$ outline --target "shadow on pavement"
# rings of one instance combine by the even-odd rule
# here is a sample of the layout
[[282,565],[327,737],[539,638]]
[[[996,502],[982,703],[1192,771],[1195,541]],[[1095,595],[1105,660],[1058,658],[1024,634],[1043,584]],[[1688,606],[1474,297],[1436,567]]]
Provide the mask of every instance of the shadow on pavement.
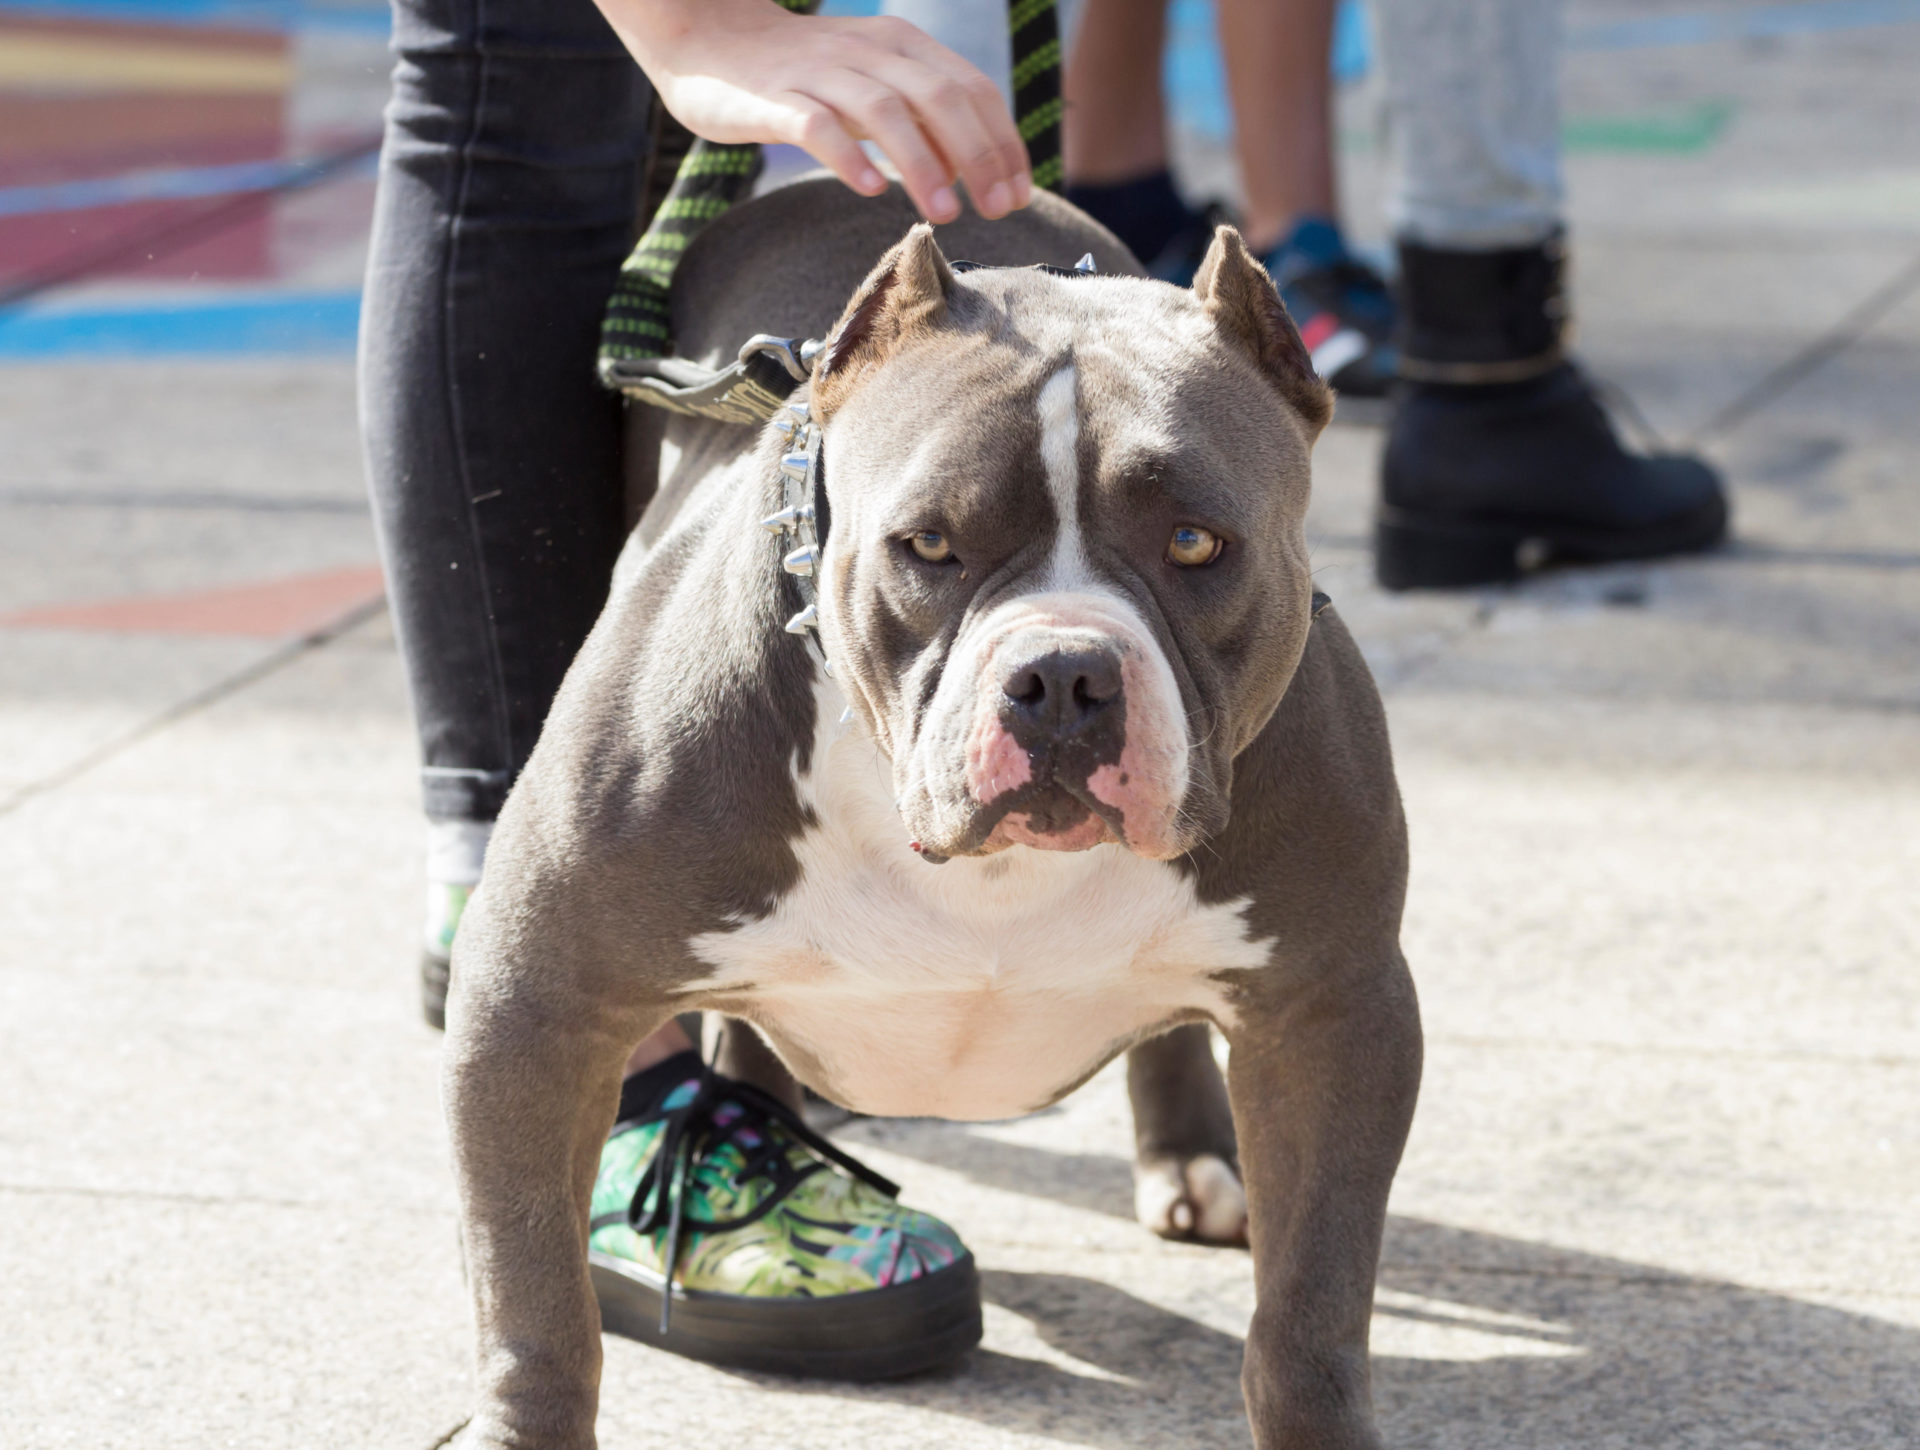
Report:
[[[1401,1216],[1391,1219],[1380,1278],[1379,1316],[1432,1338],[1431,1357],[1376,1353],[1375,1398],[1386,1443],[1398,1450],[1485,1450],[1489,1447],[1682,1447],[1723,1450],[1909,1450],[1920,1443],[1920,1332],[1866,1316],[1638,1263]],[[907,1402],[996,1428],[1092,1446],[1247,1445],[1238,1385],[1243,1341],[1101,1281],[1071,1273],[984,1272],[986,1301],[1026,1319],[1045,1344],[1085,1366],[1080,1371],[983,1349],[953,1371],[886,1386],[815,1388],[815,1393]],[[1057,1154],[941,1124],[875,1124],[874,1141],[996,1186],[1129,1218],[1129,1166],[1109,1155]]]

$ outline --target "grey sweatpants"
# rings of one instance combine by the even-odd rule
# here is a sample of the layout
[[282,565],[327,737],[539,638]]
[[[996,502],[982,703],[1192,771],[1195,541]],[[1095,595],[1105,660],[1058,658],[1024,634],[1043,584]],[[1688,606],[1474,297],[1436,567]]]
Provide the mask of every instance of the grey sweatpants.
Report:
[[1397,235],[1425,245],[1467,250],[1530,244],[1541,240],[1560,223],[1562,197],[1557,76],[1564,18],[1561,0],[1368,0],[1383,76],[1395,162],[1387,215]]

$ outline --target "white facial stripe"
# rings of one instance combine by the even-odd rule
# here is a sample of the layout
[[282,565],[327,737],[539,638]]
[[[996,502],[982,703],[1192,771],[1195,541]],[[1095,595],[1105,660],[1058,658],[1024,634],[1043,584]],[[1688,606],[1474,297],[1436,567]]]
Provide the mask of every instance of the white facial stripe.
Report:
[[1073,588],[1088,583],[1090,572],[1080,524],[1078,505],[1079,498],[1077,385],[1074,366],[1068,363],[1047,380],[1039,392],[1040,451],[1059,526],[1049,570],[1056,588]]

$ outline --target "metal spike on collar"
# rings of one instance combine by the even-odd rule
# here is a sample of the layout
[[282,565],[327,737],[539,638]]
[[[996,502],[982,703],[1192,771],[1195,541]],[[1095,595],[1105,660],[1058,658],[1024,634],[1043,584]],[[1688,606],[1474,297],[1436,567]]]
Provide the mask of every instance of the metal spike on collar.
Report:
[[1086,252],[1073,268],[1076,273],[1087,274],[1095,273],[1097,269],[1092,252]]
[[802,523],[811,524],[814,519],[814,507],[810,504],[788,506],[762,520],[760,525],[770,533],[783,534],[792,531]]
[[[782,569],[795,580],[803,607],[789,618],[784,627],[787,633],[804,636],[819,629],[819,614],[813,579],[822,561],[823,545],[817,533],[816,499],[821,497],[818,469],[824,440],[820,428],[812,422],[810,405],[805,402],[787,402],[773,420],[776,430],[785,437],[786,447],[779,461],[776,476],[783,506],[761,521],[763,529],[782,538]],[[832,669],[815,640],[812,650],[820,654],[820,668],[831,677]]]

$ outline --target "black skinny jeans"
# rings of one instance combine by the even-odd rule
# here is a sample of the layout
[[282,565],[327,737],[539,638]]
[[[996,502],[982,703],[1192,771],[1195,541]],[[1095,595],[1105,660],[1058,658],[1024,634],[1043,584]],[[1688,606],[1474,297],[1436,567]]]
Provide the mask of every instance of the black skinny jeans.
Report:
[[601,609],[623,536],[620,404],[593,377],[599,320],[621,261],[633,242],[651,90],[590,0],[394,0],[395,67],[386,122],[360,342],[360,415],[377,531],[420,740],[426,812],[431,819],[492,820],[530,752],[561,678]]

